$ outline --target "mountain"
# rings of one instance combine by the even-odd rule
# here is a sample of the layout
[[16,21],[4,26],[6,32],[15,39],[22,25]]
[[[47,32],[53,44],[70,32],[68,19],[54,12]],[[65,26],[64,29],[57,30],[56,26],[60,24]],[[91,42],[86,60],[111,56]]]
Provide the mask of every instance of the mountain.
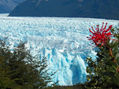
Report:
[[7,13],[14,9],[16,6],[17,5],[22,2],[26,0],[0,0],[0,13]]
[[48,17],[89,17],[98,18],[115,19],[119,19],[119,0],[27,0],[17,6],[9,15],[12,16],[31,16]]

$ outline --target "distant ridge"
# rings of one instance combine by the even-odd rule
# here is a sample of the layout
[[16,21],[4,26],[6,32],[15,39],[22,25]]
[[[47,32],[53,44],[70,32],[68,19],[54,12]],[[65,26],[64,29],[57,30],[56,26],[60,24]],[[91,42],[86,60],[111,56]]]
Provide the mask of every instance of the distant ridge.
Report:
[[8,13],[14,9],[18,4],[26,0],[0,0],[0,13]]
[[114,19],[119,19],[119,0],[27,0],[17,6],[9,15],[10,16],[30,16],[47,17],[82,17],[97,18]]

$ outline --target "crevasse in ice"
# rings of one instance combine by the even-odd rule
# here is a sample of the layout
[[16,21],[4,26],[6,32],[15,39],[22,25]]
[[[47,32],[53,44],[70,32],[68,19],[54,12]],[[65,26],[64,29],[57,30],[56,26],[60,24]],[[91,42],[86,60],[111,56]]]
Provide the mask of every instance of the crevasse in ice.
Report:
[[25,17],[2,17],[1,15],[0,20],[0,39],[7,38],[8,46],[9,44],[11,48],[16,47],[19,42],[26,42],[26,46],[31,52],[33,56],[38,56],[42,59],[45,56],[48,61],[48,67],[51,71],[56,72],[55,77],[54,75],[53,81],[59,81],[58,85],[70,85],[78,83],[82,83],[86,81],[86,65],[85,61],[86,57],[92,57],[94,60],[95,58],[96,53],[93,48],[95,47],[86,37],[90,34],[88,30],[90,26],[94,26],[98,24],[102,24],[102,22],[107,22],[110,24],[108,25],[113,24],[113,26],[117,26],[119,21],[113,20],[98,19],[82,18],[41,18],[35,17],[37,18]]

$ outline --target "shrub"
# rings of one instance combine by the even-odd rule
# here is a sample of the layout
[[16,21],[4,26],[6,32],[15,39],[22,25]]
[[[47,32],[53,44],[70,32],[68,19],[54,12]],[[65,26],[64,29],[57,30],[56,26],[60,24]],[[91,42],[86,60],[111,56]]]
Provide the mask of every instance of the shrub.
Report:
[[[91,40],[95,43],[96,47],[99,50],[95,50],[97,51],[97,57],[94,62],[92,59],[93,58],[87,58],[88,68],[87,66],[87,71],[88,75],[87,78],[88,82],[85,84],[87,84],[86,88],[89,89],[119,89],[119,29],[112,29],[112,25],[111,24],[107,30],[106,28],[107,22],[104,28],[103,26],[104,24],[104,22],[101,29],[100,30],[98,25],[95,31],[92,27],[93,31],[90,30],[90,33],[91,31],[92,35],[90,35],[89,39]],[[115,39],[112,39],[113,38]]]
[[44,89],[51,81],[52,83],[51,78],[51,76],[54,74],[49,74],[47,69],[47,60],[46,62],[45,58],[40,61],[36,60],[36,58],[32,56],[31,57],[30,51],[26,50],[25,45],[24,47],[24,43],[19,44],[15,49],[11,50],[10,49],[8,45],[7,47],[5,41],[1,40],[0,43],[0,89]]

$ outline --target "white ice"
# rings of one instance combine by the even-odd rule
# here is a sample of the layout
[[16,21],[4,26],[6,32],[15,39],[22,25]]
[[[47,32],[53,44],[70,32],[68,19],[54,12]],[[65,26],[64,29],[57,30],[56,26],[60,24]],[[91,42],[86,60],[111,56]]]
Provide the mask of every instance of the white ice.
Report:
[[70,85],[78,83],[82,83],[86,81],[86,67],[85,58],[91,56],[94,60],[95,58],[96,53],[94,50],[94,45],[92,45],[91,41],[88,40],[87,37],[90,34],[88,29],[92,26],[94,26],[98,24],[102,25],[102,22],[108,22],[108,25],[112,24],[113,26],[114,27],[118,25],[119,21],[113,20],[98,19],[84,18],[49,18],[41,17],[43,18],[33,17],[35,18],[27,17],[10,17],[0,16],[0,38],[2,39],[7,38],[8,44],[11,45],[11,48],[15,47],[20,42],[26,42],[26,46],[31,52],[33,56],[37,55],[41,58],[46,57],[48,61],[49,69],[56,73],[53,79],[54,82],[59,80],[59,85]]

